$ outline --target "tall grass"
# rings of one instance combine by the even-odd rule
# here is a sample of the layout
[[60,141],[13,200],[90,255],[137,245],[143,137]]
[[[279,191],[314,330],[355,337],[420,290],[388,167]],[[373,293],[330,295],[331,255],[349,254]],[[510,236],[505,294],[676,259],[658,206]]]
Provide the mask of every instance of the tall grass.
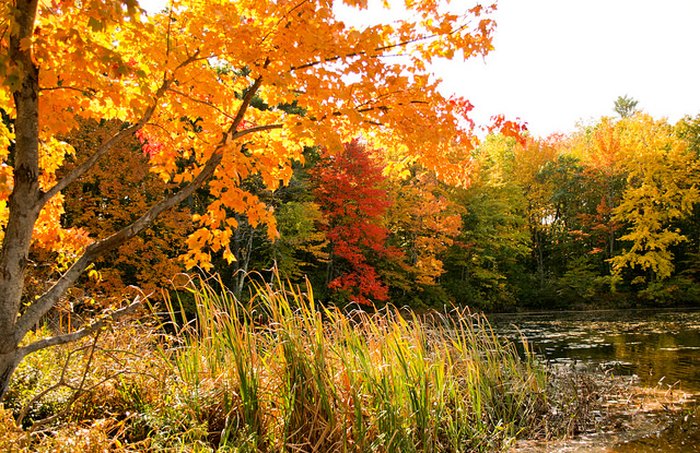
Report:
[[182,442],[182,446],[196,444],[229,451],[289,451],[430,452],[495,451],[505,449],[517,437],[532,436],[552,428],[546,426],[548,373],[529,353],[520,356],[513,345],[498,339],[483,316],[459,309],[419,318],[390,307],[372,314],[359,311],[350,313],[317,304],[311,287],[291,287],[278,281],[273,285],[259,284],[251,301],[243,305],[229,294],[202,283],[193,288],[197,309],[196,317],[188,323],[175,300],[169,306],[171,321],[177,328],[172,343],[161,352],[172,366],[169,403],[161,410],[175,412],[179,421],[170,433],[160,433],[162,445]]

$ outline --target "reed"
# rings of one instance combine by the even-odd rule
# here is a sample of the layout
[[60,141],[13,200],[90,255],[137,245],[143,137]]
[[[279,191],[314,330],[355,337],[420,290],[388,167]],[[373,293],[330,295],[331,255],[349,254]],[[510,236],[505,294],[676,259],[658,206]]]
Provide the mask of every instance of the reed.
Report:
[[[613,377],[550,369],[536,359],[525,341],[516,345],[496,336],[485,317],[462,308],[419,315],[389,306],[375,312],[349,311],[317,303],[310,285],[299,287],[277,280],[271,283],[259,283],[246,303],[236,299],[216,280],[192,282],[188,287],[196,307],[196,314],[186,310],[180,300],[167,300],[165,312],[142,317],[143,322],[108,329],[76,345],[65,345],[30,356],[20,366],[0,413],[0,450],[26,452],[82,451],[159,452],[491,452],[507,450],[516,440],[561,437],[613,425],[620,411],[608,411],[606,394],[624,402],[632,391]],[[51,334],[38,329],[35,335]]]
[[546,421],[548,373],[527,350],[524,355],[495,335],[484,317],[462,309],[421,317],[389,307],[374,313],[348,312],[315,303],[311,286],[293,287],[278,280],[271,284],[259,283],[251,300],[244,304],[202,282],[192,288],[197,304],[196,320],[185,322],[176,302],[168,304],[171,321],[177,328],[172,345],[162,351],[172,365],[171,397],[192,420],[182,426],[205,427],[198,435],[212,447],[236,451],[368,451],[389,452],[496,451],[507,448],[514,438],[551,430],[541,425]]

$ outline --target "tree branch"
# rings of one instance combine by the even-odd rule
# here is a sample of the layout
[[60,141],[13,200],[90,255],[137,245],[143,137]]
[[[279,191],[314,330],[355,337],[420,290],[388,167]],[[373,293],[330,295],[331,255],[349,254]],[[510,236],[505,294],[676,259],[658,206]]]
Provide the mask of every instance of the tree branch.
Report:
[[54,86],[50,87],[40,87],[38,91],[47,91],[68,90],[75,91],[80,93],[91,98],[93,98],[95,94],[95,91],[91,89],[86,89],[70,86]]
[[152,115],[154,108],[150,107],[142,118],[135,124],[118,132],[101,145],[93,155],[80,165],[76,167],[67,174],[52,187],[42,194],[39,202],[42,207],[52,198],[86,173],[106,154],[117,144],[122,140],[142,128]]
[[[41,392],[33,396],[33,398],[26,404],[25,404],[15,422],[17,427],[21,427],[22,422],[33,405],[49,393],[63,386],[69,386],[66,382],[66,373],[70,364],[73,355],[86,349],[90,349],[88,360],[83,375],[80,387],[84,384],[85,379],[94,355],[95,347],[99,336],[99,332],[95,337],[91,345],[85,346],[72,351],[68,355],[61,371],[59,379],[55,384],[45,389]],[[70,400],[72,400],[63,411],[60,411],[56,416],[63,412],[72,405],[72,402],[76,399],[77,391]],[[32,424],[32,431],[41,425]],[[49,419],[53,419],[53,417],[49,417]]]
[[[252,100],[262,84],[262,76],[258,76],[254,81],[253,85],[249,89],[244,97],[237,113],[231,125],[225,135],[222,139],[222,143],[225,143],[226,139],[233,139],[238,128],[244,118],[246,112]],[[264,67],[269,66],[269,60],[266,60]]]
[[199,174],[186,186],[171,196],[156,204],[137,220],[107,238],[93,243],[88,246],[78,260],[60,277],[53,286],[38,299],[22,314],[17,322],[15,334],[18,338],[22,338],[29,330],[35,324],[45,315],[70,286],[74,284],[90,263],[103,254],[117,247],[129,239],[137,235],[146,228],[163,212],[179,204],[187,198],[207,180],[211,177],[223,158],[220,152],[220,146],[208,160]]
[[378,53],[375,55],[368,55],[367,51],[352,52],[344,55],[337,55],[296,66],[291,66],[290,71],[305,69],[316,66],[323,63],[336,61],[342,59],[357,57],[362,56],[367,56],[371,58],[380,58],[386,56],[381,54],[384,51],[407,46],[412,44],[437,38],[441,36],[450,36],[461,31],[467,27],[467,23],[462,25],[451,30],[447,33],[434,33],[432,34],[419,36],[415,38],[375,48],[373,51]]
[[242,130],[236,132],[232,137],[232,139],[236,139],[252,133],[267,131],[271,130],[280,129],[284,126],[280,124],[272,124],[270,125],[256,126]]
[[[165,77],[155,95],[152,103],[136,123],[118,132],[101,145],[93,155],[83,163],[75,168],[66,175],[52,187],[43,193],[38,204],[42,207],[52,198],[86,173],[117,144],[125,138],[141,129],[150,119],[153,115],[157,107],[159,101],[169,89],[174,79],[174,75],[170,78]],[[198,59],[199,52],[195,52],[195,54],[184,60],[177,67],[174,72]]]
[[94,322],[88,326],[74,332],[42,339],[21,348],[19,348],[19,353],[23,357],[33,352],[49,347],[65,344],[76,341],[97,332],[106,326],[133,312],[147,300],[147,296],[145,297],[138,295],[134,299],[128,306],[119,309],[105,316],[106,317]]
[[210,102],[192,97],[192,96],[180,91],[170,87],[169,91],[176,94],[184,97],[192,101],[206,106],[211,108],[219,113],[224,116],[231,120],[235,119],[230,114],[221,109]]

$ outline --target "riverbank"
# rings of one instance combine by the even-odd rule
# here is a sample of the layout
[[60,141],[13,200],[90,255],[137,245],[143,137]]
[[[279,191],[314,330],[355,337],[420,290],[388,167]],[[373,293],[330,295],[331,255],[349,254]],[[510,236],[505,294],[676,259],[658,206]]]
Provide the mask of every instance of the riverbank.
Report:
[[563,438],[547,440],[522,440],[517,442],[510,451],[516,453],[644,453],[648,452],[683,453],[700,451],[700,431],[697,426],[700,419],[700,407],[697,400],[698,395],[676,390],[651,389],[642,387],[631,387],[625,392],[626,397],[623,401],[612,400],[605,405],[607,415],[604,422],[595,429],[571,438]]

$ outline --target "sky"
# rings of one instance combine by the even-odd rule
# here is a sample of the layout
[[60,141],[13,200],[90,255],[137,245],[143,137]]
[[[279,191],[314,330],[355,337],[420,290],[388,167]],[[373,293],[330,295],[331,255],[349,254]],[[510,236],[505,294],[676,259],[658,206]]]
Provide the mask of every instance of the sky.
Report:
[[683,116],[700,114],[700,0],[500,0],[494,18],[498,24],[494,38],[494,50],[485,58],[436,65],[435,70],[444,80],[443,89],[445,93],[457,93],[469,99],[476,107],[476,123],[487,122],[491,115],[500,114],[526,121],[533,135],[544,136],[558,132],[572,132],[579,122],[586,124],[605,115],[614,115],[613,106],[618,96],[627,95],[639,101],[638,107],[657,118],[665,117],[674,122]]
[[[488,124],[491,116],[501,114],[527,122],[529,130],[536,136],[573,132],[579,123],[588,124],[601,117],[614,115],[613,106],[618,96],[627,95],[637,100],[639,108],[657,118],[665,117],[673,123],[683,116],[700,114],[700,0],[500,0],[494,18],[497,23],[493,51],[485,58],[436,63],[432,69],[443,81],[441,89],[445,95],[457,94],[468,99],[475,105],[474,118],[478,124]],[[365,12],[342,18],[348,22],[360,22],[366,18],[390,17],[387,13]],[[146,0],[141,3],[148,9],[165,4],[165,0]],[[473,0],[452,0],[453,6],[473,6]]]

